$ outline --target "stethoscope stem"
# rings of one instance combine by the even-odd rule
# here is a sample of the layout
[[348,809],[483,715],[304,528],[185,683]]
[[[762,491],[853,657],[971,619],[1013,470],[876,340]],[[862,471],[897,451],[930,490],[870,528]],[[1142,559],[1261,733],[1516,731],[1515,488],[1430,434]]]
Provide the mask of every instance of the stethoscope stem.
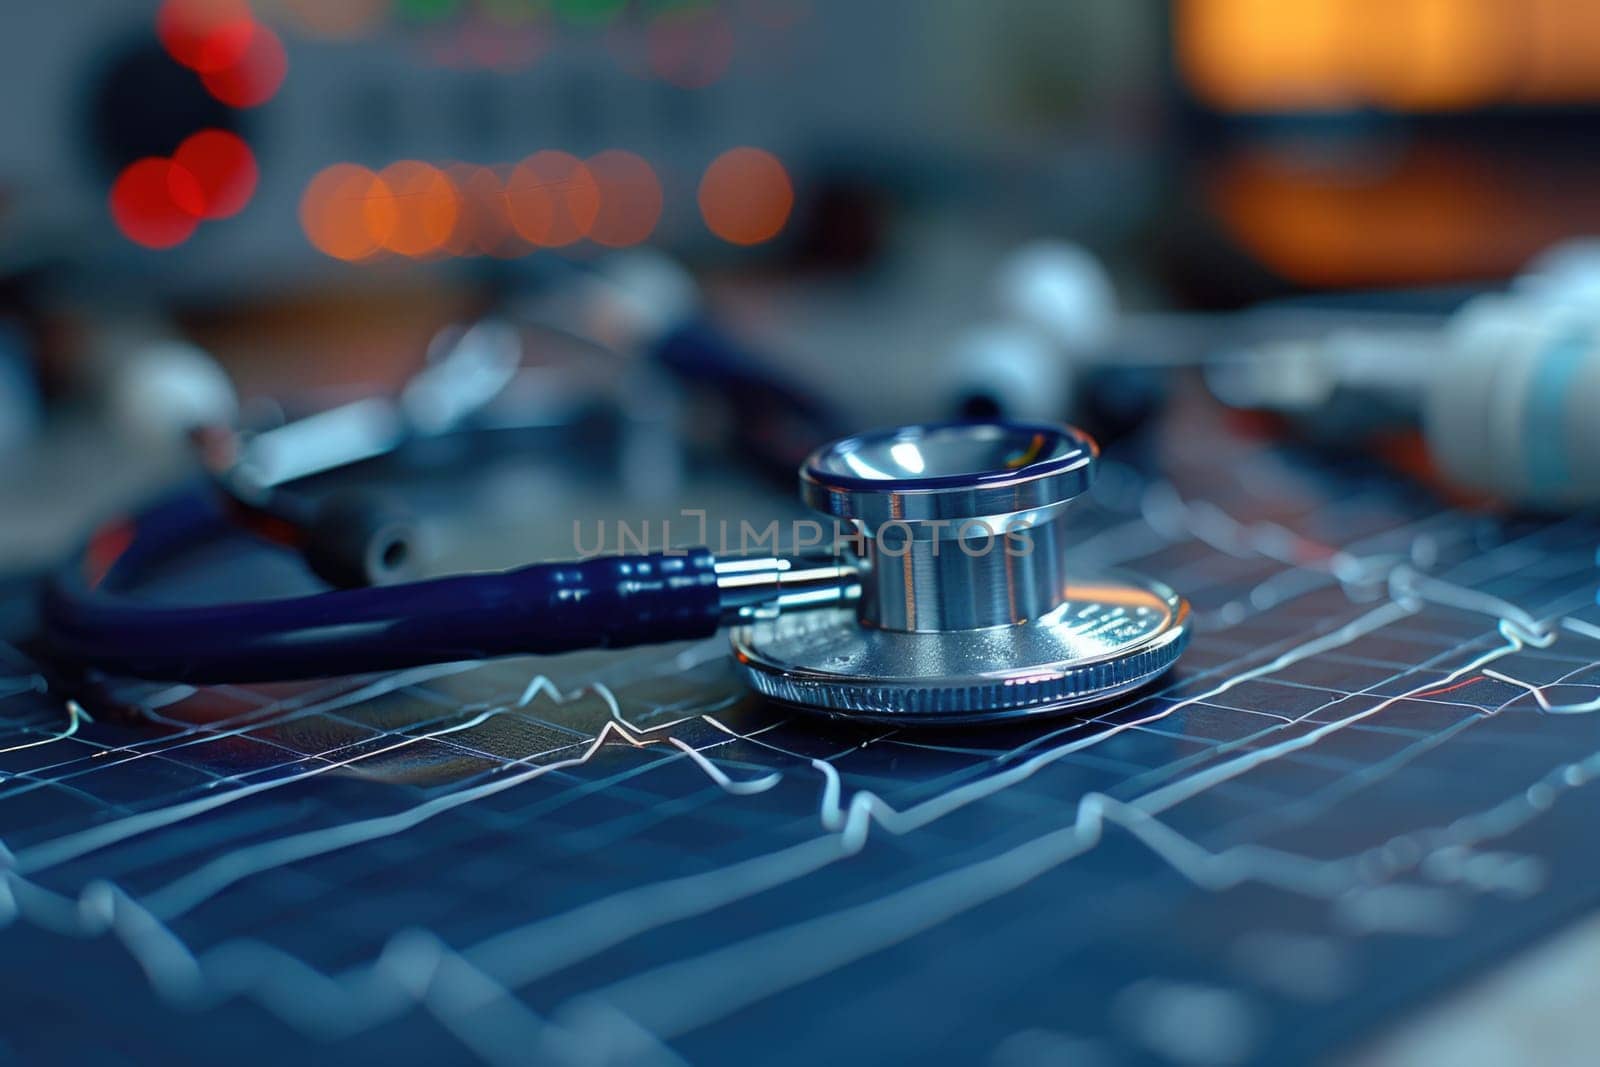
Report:
[[833,608],[855,603],[861,596],[863,564],[842,559],[802,557],[735,558],[717,558],[713,564],[721,605],[721,624],[737,625],[799,611]]

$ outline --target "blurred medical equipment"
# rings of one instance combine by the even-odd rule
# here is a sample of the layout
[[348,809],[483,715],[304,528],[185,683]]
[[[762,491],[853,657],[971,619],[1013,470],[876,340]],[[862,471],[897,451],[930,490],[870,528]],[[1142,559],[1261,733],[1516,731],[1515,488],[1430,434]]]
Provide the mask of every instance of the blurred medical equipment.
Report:
[[1574,240],[1538,257],[1507,289],[1473,296],[1448,316],[1399,310],[1286,303],[1221,314],[1117,314],[1110,279],[1089,253],[1068,244],[1036,244],[1016,252],[998,273],[997,302],[1008,318],[973,329],[956,345],[943,367],[947,405],[1021,417],[1080,410],[1095,378],[1148,400],[1142,417],[1159,405],[1164,372],[1198,366],[1215,396],[1231,406],[1289,416],[1322,440],[1358,446],[1374,431],[1419,425],[1435,464],[1457,485],[1524,505],[1566,507],[1600,500],[1600,286],[1600,242]]
[[[1505,291],[1474,296],[1446,319],[1426,327],[1337,327],[1319,336],[1266,342],[1221,356],[1206,366],[1206,378],[1216,396],[1234,406],[1314,419],[1352,441],[1373,430],[1412,422],[1419,426],[1433,461],[1454,485],[1520,504],[1544,507],[1578,507],[1600,502],[1600,301],[1600,244],[1574,241],[1540,257]],[[1326,416],[1330,411],[1343,419],[1343,430]]]
[[573,336],[634,361],[646,380],[663,375],[700,404],[696,424],[681,427],[687,436],[704,435],[708,425],[723,430],[726,440],[714,442],[784,478],[816,446],[844,431],[839,417],[812,387],[778,371],[776,364],[725,328],[706,309],[697,283],[688,270],[666,254],[645,248],[611,254],[590,270],[582,270],[512,309],[518,320]]
[[0,317],[0,454],[24,444],[38,434],[43,418],[43,406],[33,360],[33,342],[23,325],[15,321]]

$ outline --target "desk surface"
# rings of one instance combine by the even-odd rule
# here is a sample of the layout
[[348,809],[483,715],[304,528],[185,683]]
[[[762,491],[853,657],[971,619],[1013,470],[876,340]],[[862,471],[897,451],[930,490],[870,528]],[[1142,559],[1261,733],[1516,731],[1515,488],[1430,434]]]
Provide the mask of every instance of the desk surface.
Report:
[[1507,519],[1458,511],[1357,457],[1330,460],[1232,432],[1207,408],[1184,408],[1148,440],[1110,453],[1094,506],[1075,511],[1082,565],[1135,568],[1179,588],[1196,606],[1196,639],[1172,676],[1094,717],[929,733],[821,722],[744,694],[720,644],[431,667],[387,675],[258,688],[117,686],[83,719],[15,649],[0,659],[0,1057],[108,1062],[605,1062],[858,1061],[1276,1063],[1346,1051],[1600,905],[1593,778],[1600,772],[1596,518]]

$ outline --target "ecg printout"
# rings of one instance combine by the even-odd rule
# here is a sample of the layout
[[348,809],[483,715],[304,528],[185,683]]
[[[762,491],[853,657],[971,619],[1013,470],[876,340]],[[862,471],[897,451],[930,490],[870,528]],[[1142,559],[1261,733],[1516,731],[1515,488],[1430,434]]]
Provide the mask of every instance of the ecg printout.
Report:
[[137,716],[70,706],[16,650],[0,649],[0,1060],[117,1063],[317,1062],[666,1063],[764,1062],[1274,1063],[1331,1053],[1600,903],[1600,713],[1595,516],[1509,520],[1455,510],[1355,459],[1335,464],[1234,435],[1194,414],[1145,449],[1108,459],[1093,507],[1076,513],[1083,566],[1125,566],[1171,583],[1195,604],[1195,640],[1171,676],[1097,716],[938,731],[824,722],[745,694],[718,639],[690,647],[424,667],[388,675],[254,688],[137,686]]

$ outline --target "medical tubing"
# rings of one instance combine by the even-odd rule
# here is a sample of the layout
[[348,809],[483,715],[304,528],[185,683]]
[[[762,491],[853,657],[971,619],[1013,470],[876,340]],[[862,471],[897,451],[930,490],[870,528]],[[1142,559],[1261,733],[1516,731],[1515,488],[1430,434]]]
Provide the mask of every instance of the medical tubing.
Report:
[[[87,580],[82,563],[66,568],[46,591],[41,609],[45,645],[52,655],[115,674],[194,683],[242,683],[349,674],[523,653],[540,654],[702,638],[716,632],[721,608],[712,552],[698,547],[682,553],[598,557],[581,561],[538,564],[508,571],[454,576],[403,584],[242,603],[171,606],[150,603]],[[169,535],[172,516],[158,511],[147,518]]]

